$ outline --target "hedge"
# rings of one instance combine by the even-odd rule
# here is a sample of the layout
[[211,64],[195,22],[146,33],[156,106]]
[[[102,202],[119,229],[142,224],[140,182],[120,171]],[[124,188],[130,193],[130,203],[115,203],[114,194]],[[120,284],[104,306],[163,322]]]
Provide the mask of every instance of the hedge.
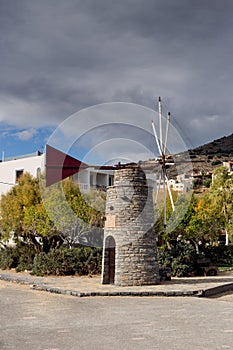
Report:
[[160,267],[171,267],[173,276],[182,277],[191,276],[196,274],[198,266],[197,265],[197,260],[201,258],[210,259],[211,263],[215,265],[220,267],[225,266],[233,267],[233,245],[225,246],[214,246],[200,247],[200,251],[201,252],[197,253],[195,248],[192,244],[185,242],[181,241],[172,246],[172,249],[168,249],[167,247],[158,248],[159,262]]
[[102,249],[98,248],[84,247],[75,248],[71,249],[67,248],[52,249],[47,253],[43,252],[37,253],[30,247],[8,247],[0,249],[0,269],[8,269],[15,268],[17,272],[22,271],[29,270],[32,274],[41,276],[50,275],[62,276],[67,275],[89,275],[101,273]]

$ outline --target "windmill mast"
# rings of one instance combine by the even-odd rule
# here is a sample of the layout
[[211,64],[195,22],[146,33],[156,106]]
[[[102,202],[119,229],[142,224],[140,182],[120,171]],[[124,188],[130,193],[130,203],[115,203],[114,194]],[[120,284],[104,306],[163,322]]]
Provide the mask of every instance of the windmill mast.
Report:
[[163,187],[163,201],[164,223],[164,229],[166,229],[167,222],[166,217],[167,206],[166,204],[167,190],[169,191],[168,192],[172,207],[173,211],[175,211],[174,201],[173,200],[171,191],[166,172],[166,153],[168,141],[168,137],[171,115],[168,111],[166,123],[165,140],[164,145],[163,142],[163,133],[162,112],[162,102],[161,97],[158,98],[159,130],[159,139],[153,120],[152,123],[152,127],[154,135],[158,149],[161,159],[161,166],[162,164],[159,180],[159,188],[157,189],[156,200],[156,202],[158,198],[158,194],[160,187],[161,181],[162,179]]
[[163,149],[163,138],[162,123],[162,104],[161,97],[158,97],[158,103],[159,119],[159,123],[160,139],[160,145],[162,151]]

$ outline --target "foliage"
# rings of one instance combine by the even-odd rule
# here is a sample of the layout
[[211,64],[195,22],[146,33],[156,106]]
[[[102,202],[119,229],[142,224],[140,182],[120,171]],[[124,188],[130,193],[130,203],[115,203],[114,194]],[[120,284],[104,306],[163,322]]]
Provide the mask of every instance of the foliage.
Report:
[[226,168],[220,167],[215,170],[214,175],[214,180],[212,185],[210,189],[210,198],[212,202],[212,206],[214,207],[215,211],[220,213],[223,219],[223,226],[230,232],[232,228],[233,216],[233,176],[228,173]]
[[57,229],[61,232],[65,244],[72,247],[79,243],[80,243],[80,237],[87,236],[97,227],[103,227],[103,214],[89,205],[85,198],[79,190],[78,184],[73,183],[71,179],[66,179],[61,183],[57,183],[47,188],[42,189],[46,204],[46,211],[55,224]]
[[202,187],[202,179],[198,178],[195,178],[193,181],[193,188],[196,189],[200,187],[201,185]]
[[206,191],[202,196],[193,195],[189,204],[185,198],[179,197],[177,201],[176,210],[172,215],[170,219],[170,226],[167,227],[167,232],[166,236],[168,243],[170,239],[175,239],[181,235],[183,239],[191,241],[196,248],[198,254],[199,250],[199,243],[212,245],[217,243],[219,238],[219,234],[222,228],[226,228],[229,234],[231,234],[233,227],[233,177],[228,173],[226,168],[221,167],[214,170],[213,180],[208,191]]
[[[171,215],[168,224],[167,229],[167,233],[172,233],[173,236],[177,236],[183,233],[183,228],[187,226],[194,212],[194,209],[196,205],[196,199],[193,194],[186,194],[184,195],[180,195],[177,200],[175,210]],[[168,238],[169,240],[169,235]]]
[[158,237],[158,246],[165,244],[169,247],[173,240],[176,240],[178,236],[185,234],[185,229],[194,213],[194,209],[196,205],[197,201],[196,197],[190,193],[186,193],[188,194],[183,194],[178,196],[175,205],[175,211],[172,213],[170,209],[170,217],[166,218],[168,219],[166,229],[164,229],[163,224],[163,213],[157,221],[155,231]]
[[88,275],[93,274],[100,273],[101,269],[101,265],[102,253],[101,249],[86,247],[81,247],[79,248],[70,249],[64,248],[50,250],[49,254],[46,254],[43,252],[35,256],[32,271],[32,273],[38,275],[42,276],[47,275]]
[[209,188],[211,186],[212,180],[210,177],[206,177],[203,181],[203,186],[207,188]]
[[0,268],[3,269],[7,269],[16,268],[16,272],[17,271],[31,270],[32,268],[34,256],[35,256],[36,252],[33,245],[26,244],[22,242],[20,242],[17,246],[13,247],[9,247],[1,248],[0,251]]
[[[167,230],[164,229],[164,198],[163,191],[159,191],[157,200],[157,204],[155,210],[155,222],[156,222],[155,226],[155,230],[157,234],[159,241],[163,241],[167,239]],[[172,214],[172,205],[170,199],[168,191],[166,194],[166,221],[170,220],[170,218]],[[178,198],[178,193],[172,190],[171,190],[173,201],[176,202]]]
[[9,237],[12,230],[17,237],[23,234],[23,223],[25,210],[31,206],[35,206],[39,203],[40,199],[39,188],[37,179],[33,179],[29,174],[24,174],[19,178],[19,183],[15,186],[6,194],[2,195],[1,202],[1,228],[5,236]]
[[17,185],[14,186],[7,194],[3,195],[0,203],[1,217],[0,222],[2,238],[6,240],[14,233],[14,239],[18,242],[23,241],[34,245],[37,252],[43,251],[47,253],[51,249],[59,248],[65,242],[70,248],[78,243],[81,235],[88,234],[92,231],[92,227],[99,227],[103,226],[102,214],[88,205],[79,190],[78,186],[73,183],[69,178],[60,183],[56,184],[47,188],[37,178],[33,178],[30,174],[26,173],[21,176]]
[[164,246],[158,248],[159,262],[159,266],[166,266],[171,268],[173,276],[181,277],[190,276],[196,274],[198,270],[198,266],[197,263],[198,259],[209,259],[212,265],[221,266],[233,266],[233,246],[220,246],[200,245],[199,252],[197,252],[196,247],[191,241],[179,240],[174,241],[170,248]]
[[100,273],[101,269],[102,254],[102,250],[98,248],[82,247],[70,249],[66,248],[52,249],[47,253],[43,252],[37,253],[32,245],[30,246],[23,243],[15,247],[6,247],[0,249],[0,269],[10,269],[15,268],[17,272],[28,270],[28,271],[32,271],[32,274],[43,276],[46,275],[88,275]]
[[232,266],[233,264],[233,246],[227,246],[221,245],[219,246],[209,246],[205,247],[205,257],[210,259],[212,263],[218,266]]
[[160,266],[166,266],[171,268],[173,275],[178,277],[191,276],[195,271],[197,257],[197,253],[195,248],[190,242],[182,241],[176,241],[176,243],[172,245],[171,249],[164,247],[159,249],[159,262]]
[[208,242],[212,243],[218,240],[219,231],[223,224],[221,215],[219,212],[215,212],[210,198],[206,196],[200,199],[199,199],[192,215],[188,224],[185,228],[183,236],[188,239],[192,240],[195,244],[198,252],[198,247],[199,241],[203,243]]
[[18,252],[15,251],[15,248],[11,247],[7,247],[5,248],[1,248],[0,251],[0,268],[3,269],[7,269],[16,268],[18,264],[19,258]]
[[3,233],[3,237],[6,239],[10,237],[13,232],[14,234],[14,238],[18,244],[22,239],[23,241],[32,243],[38,251],[49,249],[55,242],[60,240],[59,234],[54,227],[52,222],[49,218],[43,206],[40,194],[39,183],[37,178],[33,178],[30,174],[26,173],[20,177],[18,184],[13,187],[8,193],[2,196],[1,203],[1,220],[0,222]]
[[211,162],[212,167],[213,166],[220,165],[222,163],[221,160],[215,160]]

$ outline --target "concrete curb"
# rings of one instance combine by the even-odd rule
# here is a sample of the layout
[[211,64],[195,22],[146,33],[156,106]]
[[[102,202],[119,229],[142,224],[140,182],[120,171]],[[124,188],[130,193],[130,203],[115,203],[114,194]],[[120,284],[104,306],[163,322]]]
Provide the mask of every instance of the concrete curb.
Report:
[[83,292],[72,290],[67,289],[63,289],[47,286],[40,283],[39,284],[34,282],[33,278],[21,278],[23,277],[16,278],[8,274],[0,274],[0,280],[3,280],[9,282],[27,285],[35,290],[48,292],[58,294],[69,295],[79,297],[103,297],[110,296],[108,297],[118,296],[122,296],[124,297],[129,296],[144,297],[148,296],[167,297],[186,297],[190,296],[195,297],[208,297],[220,294],[229,291],[233,291],[233,283],[224,284],[216,287],[205,289],[198,290],[174,291],[171,290],[167,291],[116,291],[109,292],[103,291],[97,291]]
[[230,284],[226,284],[219,286],[215,287],[200,291],[203,292],[198,296],[203,297],[208,297],[224,293],[229,291],[233,291],[233,283],[228,283]]
[[106,292],[95,292],[97,291],[89,292],[81,292],[70,290],[65,290],[61,289],[42,286],[33,286],[33,289],[41,291],[44,291],[52,293],[68,295],[79,297],[111,297],[115,296],[130,297],[143,297],[150,296],[148,297],[154,296],[161,297],[190,296],[197,296],[199,292],[197,291],[183,291],[185,292],[177,291],[169,291],[167,292],[163,291],[159,291],[151,292],[153,291],[144,292],[146,291],[138,292],[132,291]]

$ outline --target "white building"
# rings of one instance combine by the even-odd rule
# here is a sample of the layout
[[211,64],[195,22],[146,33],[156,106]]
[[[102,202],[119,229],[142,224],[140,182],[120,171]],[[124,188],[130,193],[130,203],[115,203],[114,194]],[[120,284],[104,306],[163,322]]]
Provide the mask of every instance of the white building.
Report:
[[233,172],[233,162],[223,162],[223,166],[227,168],[228,172],[231,173]]
[[3,161],[0,162],[0,196],[8,192],[13,186],[17,184],[19,178],[22,174],[27,172],[31,174],[32,176],[36,177],[44,168],[44,155],[39,152],[35,152],[37,153],[17,157],[7,158]]
[[[6,193],[15,185],[16,185],[19,178],[23,173],[30,173],[33,177],[37,177],[40,173],[44,171],[45,167],[45,154],[41,154],[40,152],[35,152],[37,153],[27,155],[14,157],[10,158],[6,158],[4,161],[0,162],[0,196]],[[114,172],[113,170],[103,170],[91,168],[86,169],[81,171],[73,176],[74,181],[78,183],[81,193],[88,193],[91,188],[98,189],[98,188],[103,189],[113,184]]]
[[[191,178],[187,179],[182,179],[177,176],[177,179],[169,179],[168,182],[169,185],[172,190],[176,192],[182,193],[186,193],[190,191],[192,187],[192,183]],[[162,179],[161,181],[157,180],[156,185],[160,190],[163,190],[164,186]]]
[[73,175],[73,178],[74,182],[78,183],[80,191],[83,193],[87,193],[92,189],[98,189],[105,190],[107,186],[109,186],[113,185],[114,174],[114,170],[106,170],[96,169],[89,167],[91,168],[88,168],[78,172],[77,174]]

